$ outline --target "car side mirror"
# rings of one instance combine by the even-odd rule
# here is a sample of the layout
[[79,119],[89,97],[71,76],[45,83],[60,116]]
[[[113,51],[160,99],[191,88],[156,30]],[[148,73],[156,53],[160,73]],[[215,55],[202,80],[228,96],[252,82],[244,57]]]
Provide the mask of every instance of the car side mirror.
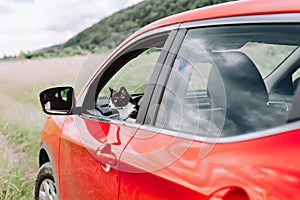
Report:
[[45,90],[41,92],[39,96],[41,105],[43,109],[43,110],[46,114],[55,115],[67,115],[72,114],[75,104],[75,100],[74,89],[71,87],[53,87],[55,88],[50,88]]

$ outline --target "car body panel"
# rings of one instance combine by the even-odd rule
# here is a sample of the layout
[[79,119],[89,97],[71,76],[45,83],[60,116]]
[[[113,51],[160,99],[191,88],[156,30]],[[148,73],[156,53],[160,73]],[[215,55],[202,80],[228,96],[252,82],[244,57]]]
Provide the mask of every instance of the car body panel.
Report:
[[[60,192],[62,199],[99,199],[98,193],[102,195],[101,199],[118,199],[118,183],[119,175],[118,170],[114,169],[117,165],[112,168],[109,172],[105,172],[103,165],[96,152],[108,145],[111,145],[111,152],[118,159],[123,150],[136,131],[136,128],[129,127],[107,123],[77,116],[71,116],[66,119],[63,129],[63,133],[60,142],[60,176],[61,183]],[[103,188],[105,188],[105,193],[103,192]]]
[[[40,152],[42,151],[46,152],[47,156],[47,158],[39,158],[44,160],[48,160],[52,162],[55,175],[55,176],[57,180],[56,182],[59,188],[60,184],[59,180],[59,165],[60,151],[59,153],[60,145],[60,137],[62,128],[65,118],[61,116],[49,116],[44,126],[41,136],[40,140],[41,142],[41,148]],[[42,164],[44,164],[45,163],[40,163],[40,168]]]
[[[228,143],[206,143],[199,141],[193,141],[174,136],[157,133],[153,135],[153,131],[139,130],[122,155],[121,162],[130,163],[131,168],[126,164],[126,170],[122,170],[120,183],[121,193],[120,199],[126,199],[126,193],[122,195],[122,189],[135,192],[134,200],[149,196],[147,189],[143,182],[133,181],[139,179],[145,180],[149,179],[158,184],[167,180],[170,182],[162,190],[161,185],[152,187],[151,196],[146,199],[156,199],[156,197],[164,199],[172,196],[172,199],[182,199],[182,194],[191,195],[192,199],[206,199],[208,196],[212,198],[217,195],[220,189],[230,191],[233,189],[243,189],[250,197],[250,199],[298,199],[300,184],[299,170],[300,164],[299,160],[294,156],[288,156],[290,151],[298,155],[299,151],[300,132],[299,129],[280,133],[274,135],[245,141]],[[142,169],[145,173],[134,173],[138,169]],[[190,194],[199,194],[194,196]]]

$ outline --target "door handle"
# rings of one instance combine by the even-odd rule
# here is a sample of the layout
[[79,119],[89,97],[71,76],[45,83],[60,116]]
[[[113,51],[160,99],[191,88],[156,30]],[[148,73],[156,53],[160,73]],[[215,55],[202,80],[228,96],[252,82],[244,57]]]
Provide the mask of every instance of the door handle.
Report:
[[104,164],[108,164],[112,166],[115,166],[116,164],[116,157],[114,155],[106,153],[101,153],[103,152],[99,151],[97,153],[97,158]]
[[105,172],[109,172],[112,166],[116,166],[117,165],[117,161],[116,157],[112,151],[111,150],[111,145],[109,144],[107,144],[103,147],[98,149],[96,153],[96,155],[100,162],[102,167]]

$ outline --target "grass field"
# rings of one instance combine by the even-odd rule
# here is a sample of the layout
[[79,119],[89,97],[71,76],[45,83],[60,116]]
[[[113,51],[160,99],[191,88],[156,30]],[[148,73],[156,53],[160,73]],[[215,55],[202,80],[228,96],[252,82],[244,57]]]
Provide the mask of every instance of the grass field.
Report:
[[38,166],[38,161],[37,157],[39,145],[39,136],[46,118],[46,114],[43,114],[39,106],[38,95],[42,89],[55,85],[73,85],[78,72],[83,63],[87,62],[87,56],[79,56],[75,57],[16,61],[10,61],[0,62],[0,161],[0,200],[13,199],[33,199],[33,189]]

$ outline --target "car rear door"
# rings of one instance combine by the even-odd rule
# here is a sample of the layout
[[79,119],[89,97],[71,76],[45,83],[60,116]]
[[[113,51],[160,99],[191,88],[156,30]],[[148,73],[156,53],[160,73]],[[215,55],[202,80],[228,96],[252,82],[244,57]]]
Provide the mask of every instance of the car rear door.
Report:
[[[285,60],[299,45],[298,40],[280,41],[281,35],[287,31],[291,35],[285,34],[286,38],[296,38],[299,30],[299,24],[277,24],[273,22],[266,24],[265,19],[260,23],[255,24],[244,22],[255,20],[250,17],[241,18],[238,22],[234,19],[227,19],[228,24],[219,26],[206,26],[205,22],[195,22],[184,24],[179,32],[164,64],[148,109],[144,124],[140,126],[135,135],[125,149],[120,158],[120,199],[258,199],[296,199],[299,191],[299,162],[293,154],[299,151],[298,145],[300,140],[299,127],[299,112],[297,98],[293,103],[293,110],[289,114],[291,102],[282,101],[285,94],[275,93],[280,97],[278,101],[272,102],[258,68],[271,70],[252,61],[249,57],[262,55],[257,50],[267,50],[268,55],[275,60],[282,60],[281,54],[274,52],[274,48],[286,47]],[[288,62],[287,70],[297,67]],[[274,16],[269,16],[271,22]],[[274,63],[273,69],[277,68]]]

